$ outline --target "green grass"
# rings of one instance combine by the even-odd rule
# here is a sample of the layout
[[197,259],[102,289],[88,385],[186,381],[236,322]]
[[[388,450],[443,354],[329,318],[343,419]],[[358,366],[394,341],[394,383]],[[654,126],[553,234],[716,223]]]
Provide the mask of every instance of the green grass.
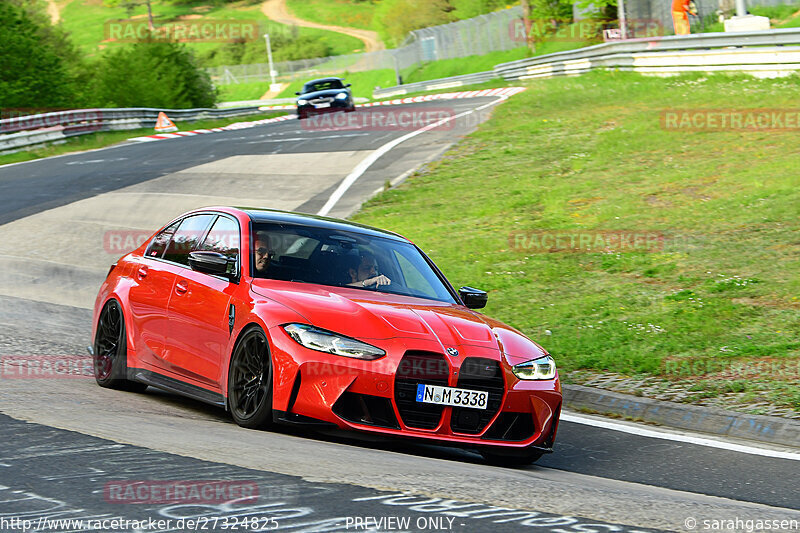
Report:
[[288,0],[287,5],[290,11],[298,18],[323,24],[350,27],[377,31],[373,21],[373,17],[375,9],[375,3],[371,1],[337,0]]
[[800,10],[800,4],[795,4],[791,5],[763,6],[749,6],[748,10],[752,15],[763,16],[770,18],[771,22],[775,23],[779,23],[791,18],[796,13]]
[[529,54],[527,48],[523,47],[507,51],[498,51],[483,55],[435,61],[424,63],[405,69],[402,73],[404,83],[411,83],[492,70],[495,64],[526,58]]
[[[131,138],[140,136],[151,135],[155,133],[151,127],[133,130],[102,132],[94,133],[70,138],[62,144],[55,144],[40,148],[0,156],[0,165],[32,160],[69,153],[78,152],[111,146],[125,141]],[[222,119],[212,119],[189,122],[174,121],[181,131],[222,127],[233,123],[253,121],[274,117],[286,114],[285,112],[270,112],[263,114]]]
[[[474,56],[457,59],[430,62],[408,68],[401,72],[405,84],[464,74],[491,70],[495,64],[527,57],[527,48],[520,48],[515,50],[494,52],[483,56]],[[391,87],[396,85],[396,77],[393,69],[378,70],[348,73],[344,72],[329,74],[342,77],[352,85],[353,95],[359,97],[372,98],[373,90],[377,87]],[[289,87],[280,93],[279,97],[291,97],[301,88],[306,79],[293,81]],[[255,94],[258,90],[254,88],[250,91],[244,91],[239,94]],[[234,99],[225,97],[222,101]],[[229,86],[221,86],[222,89]]]
[[[576,78],[558,78],[531,82],[528,90],[496,108],[490,122],[403,184],[371,200],[354,220],[400,232],[427,250],[456,286],[473,285],[490,291],[487,313],[521,329],[552,352],[564,371],[587,369],[679,379],[666,371],[666,361],[728,361],[775,360],[796,369],[784,376],[748,380],[748,387],[774,403],[800,409],[800,339],[800,253],[798,207],[800,203],[800,153],[796,149],[797,130],[768,132],[736,131],[699,132],[661,129],[660,112],[665,108],[752,108],[795,109],[800,90],[798,77],[770,81],[736,76],[691,76],[668,79],[650,78],[625,73],[594,73]],[[513,247],[512,232],[555,231],[577,233],[615,230],[663,233],[665,248],[649,253],[542,253]],[[710,368],[689,377],[719,384],[738,378]]]
[[235,84],[222,85],[218,86],[219,92],[219,101],[224,102],[254,100],[260,99],[269,89],[270,82],[267,81],[263,82],[251,82]]
[[[321,40],[328,44],[334,54],[342,54],[351,53],[362,48],[364,44],[360,40],[343,34],[309,28],[292,28],[269,20],[260,10],[260,5],[243,2],[220,5],[197,5],[175,4],[158,2],[153,4],[156,24],[174,21],[181,16],[202,15],[204,19],[219,20],[239,20],[254,21],[259,24],[260,33],[287,34],[296,30],[298,37],[307,37]],[[130,18],[126,10],[120,7],[105,7],[101,2],[93,0],[72,0],[61,11],[62,26],[71,34],[72,41],[89,57],[97,56],[99,52],[109,46],[119,46],[119,43],[103,42],[106,23],[111,21],[126,20]],[[209,43],[186,43],[191,49],[203,53],[227,43]],[[141,6],[133,10],[133,16],[146,21],[146,8]],[[266,50],[263,59],[266,63]]]

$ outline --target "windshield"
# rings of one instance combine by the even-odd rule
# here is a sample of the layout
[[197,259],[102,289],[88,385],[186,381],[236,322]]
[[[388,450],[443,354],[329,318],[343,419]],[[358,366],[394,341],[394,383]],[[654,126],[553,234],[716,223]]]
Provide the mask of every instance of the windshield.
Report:
[[340,89],[344,88],[342,84],[339,80],[331,80],[327,81],[323,81],[305,84],[304,88],[302,92],[305,93],[334,89]]
[[454,303],[454,299],[447,287],[416,247],[407,242],[321,228],[302,226],[261,223],[255,223],[252,255],[253,277],[345,287],[398,294]]

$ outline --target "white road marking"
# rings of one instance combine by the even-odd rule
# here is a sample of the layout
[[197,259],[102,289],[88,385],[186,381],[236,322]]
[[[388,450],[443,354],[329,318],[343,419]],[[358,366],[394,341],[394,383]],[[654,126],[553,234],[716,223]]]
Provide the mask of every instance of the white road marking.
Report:
[[718,440],[671,432],[662,430],[645,428],[634,425],[624,424],[609,421],[570,413],[562,413],[561,420],[569,422],[622,432],[635,435],[709,447],[754,455],[800,461],[800,453],[794,453],[755,447]]
[[0,165],[0,169],[13,166],[21,165],[47,160],[85,154],[89,153],[117,148],[127,145],[123,144],[115,144],[117,145],[108,146],[89,150],[77,151],[40,158],[33,159],[12,163],[8,163]]
[[357,133],[355,134],[348,134],[334,135],[311,137],[300,137],[276,139],[270,139],[255,141],[250,141],[245,144],[281,143],[290,142],[310,141],[348,137],[367,136],[371,134],[365,133]]
[[498,95],[498,99],[489,103],[427,125],[387,143],[377,149],[368,157],[356,166],[354,170],[346,177],[332,194],[326,203],[317,214],[323,216],[328,214],[345,193],[369,167],[381,157],[398,145],[420,134],[462,117],[483,109],[497,104],[509,98],[505,95]]
[[129,158],[123,157],[124,158],[106,159],[101,159],[81,161],[75,161],[64,163],[67,165],[76,165],[91,164],[108,162],[123,161]]

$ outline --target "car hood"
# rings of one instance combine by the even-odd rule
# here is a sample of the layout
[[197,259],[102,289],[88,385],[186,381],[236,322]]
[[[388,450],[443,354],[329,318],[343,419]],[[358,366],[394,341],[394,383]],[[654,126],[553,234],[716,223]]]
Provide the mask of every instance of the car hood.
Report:
[[438,342],[442,349],[473,346],[505,354],[512,365],[546,355],[542,348],[513,328],[468,309],[462,305],[384,293],[378,293],[357,288],[335,287],[261,279],[252,281],[252,290],[260,295],[277,301],[301,315],[312,325],[366,341],[393,338],[414,338]]
[[345,89],[329,89],[325,90],[307,93],[297,96],[297,99],[304,99],[308,100],[323,97],[334,97],[338,94],[343,92],[348,94],[350,94],[349,90]]

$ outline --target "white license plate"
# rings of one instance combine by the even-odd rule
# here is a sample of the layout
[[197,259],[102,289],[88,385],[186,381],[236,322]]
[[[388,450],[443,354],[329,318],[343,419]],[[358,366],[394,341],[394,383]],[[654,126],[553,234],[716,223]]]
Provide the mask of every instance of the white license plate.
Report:
[[318,104],[314,104],[314,106],[316,109],[327,108],[331,106],[331,104],[329,103],[322,103]]
[[418,384],[417,389],[416,401],[418,402],[459,407],[465,407],[479,409],[486,409],[488,400],[488,392],[462,389],[452,387]]

